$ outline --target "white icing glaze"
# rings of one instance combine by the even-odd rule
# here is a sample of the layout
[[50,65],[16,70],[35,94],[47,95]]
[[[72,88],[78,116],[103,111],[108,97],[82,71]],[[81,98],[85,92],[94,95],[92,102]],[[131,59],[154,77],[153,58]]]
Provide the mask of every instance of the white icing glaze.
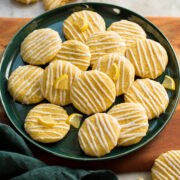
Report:
[[[148,119],[146,115],[145,110],[140,104],[128,103],[122,103],[122,104],[114,106],[108,113],[109,114],[116,118],[120,125],[121,129],[120,138],[118,142],[118,145],[122,145],[128,142],[140,137],[141,138],[145,136],[147,134],[141,131],[142,128],[148,128]],[[135,130],[136,130],[136,132],[132,132]]]
[[[94,115],[95,121],[95,125],[91,123],[92,122],[88,119],[86,119],[84,123],[85,123],[86,126],[88,131],[85,132],[83,129],[84,128],[80,128],[78,135],[84,151],[87,152],[87,150],[86,141],[89,146],[94,154],[94,155],[99,156],[100,156],[100,148],[101,148],[107,153],[111,152],[110,151],[109,143],[106,136],[108,136],[111,140],[114,145],[114,147],[117,143],[117,138],[115,134],[114,130],[111,124],[113,122],[114,123],[116,124],[117,123],[115,120],[111,119],[112,122],[111,123],[110,124],[110,120],[106,114],[100,114],[98,113]],[[97,142],[99,146],[97,146]]]
[[[15,100],[23,93],[21,92],[26,92],[23,94],[24,98],[24,102],[27,104],[29,104],[32,97],[39,97],[39,99],[43,99],[42,94],[41,95],[39,84],[40,86],[39,80],[40,82],[40,76],[41,76],[43,72],[42,69],[38,68],[34,66],[26,65],[28,66],[21,66],[16,69],[14,73],[16,74],[11,76],[10,76],[8,84],[8,90],[14,91],[13,92],[13,97]],[[15,86],[19,85],[18,86],[18,87]],[[16,89],[13,88],[17,87],[16,88]],[[26,76],[29,75],[28,77]],[[12,90],[13,89],[15,90]]]
[[[160,73],[164,71],[167,62],[165,60],[165,53],[166,53],[162,46],[158,43],[149,39],[145,40],[140,40],[136,42],[136,49],[132,49],[134,48],[134,46],[130,46],[126,52],[126,55],[134,65],[135,66],[137,75],[143,77],[147,77],[147,75],[154,79],[160,75]],[[136,56],[135,57],[136,50],[137,52]]]

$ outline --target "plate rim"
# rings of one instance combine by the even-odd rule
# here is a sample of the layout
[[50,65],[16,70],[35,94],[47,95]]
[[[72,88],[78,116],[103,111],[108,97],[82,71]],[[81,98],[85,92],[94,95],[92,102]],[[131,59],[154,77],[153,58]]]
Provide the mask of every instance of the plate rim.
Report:
[[[2,106],[9,120],[22,136],[32,143],[32,144],[45,151],[52,154],[62,158],[65,158],[70,160],[83,161],[93,161],[108,160],[113,159],[124,156],[133,152],[141,148],[147,144],[159,134],[164,128],[167,125],[175,111],[177,105],[179,100],[180,92],[180,87],[178,87],[177,93],[177,97],[175,100],[174,105],[170,114],[163,125],[159,128],[157,132],[152,135],[149,139],[133,148],[133,149],[128,150],[122,154],[113,155],[109,157],[104,156],[100,157],[89,157],[91,156],[83,157],[73,157],[69,155],[60,154],[43,147],[44,146],[40,144],[32,139],[21,131],[18,126],[14,123],[13,118],[10,111],[6,106],[5,100],[2,96],[2,84],[0,79],[0,97]],[[158,27],[157,27],[147,19],[139,14],[129,9],[125,8],[121,6],[108,3],[96,2],[80,2],[78,3],[73,3],[67,4],[45,12],[34,18],[24,25],[13,37],[10,41],[5,50],[1,58],[0,67],[0,75],[2,71],[2,66],[8,51],[10,47],[10,45],[18,35],[20,33],[28,26],[32,23],[40,19],[44,16],[47,16],[51,14],[56,13],[56,11],[60,11],[61,9],[75,6],[80,5],[94,5],[98,4],[98,5],[102,4],[108,6],[112,6],[110,7],[122,9],[131,13],[142,19],[152,26],[163,38],[165,40],[172,51],[172,52],[175,57],[178,68],[178,74],[177,78],[180,85],[180,71],[179,62],[175,52],[171,44],[165,35],[160,31]],[[1,75],[0,78],[1,80]]]

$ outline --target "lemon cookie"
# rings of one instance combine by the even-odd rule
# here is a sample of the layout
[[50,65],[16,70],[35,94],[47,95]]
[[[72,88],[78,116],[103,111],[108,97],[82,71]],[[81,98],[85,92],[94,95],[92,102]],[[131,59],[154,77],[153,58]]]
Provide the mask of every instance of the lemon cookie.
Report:
[[67,61],[71,62],[73,64],[79,68],[79,69],[83,70],[87,70],[88,66],[89,68],[91,56],[90,51],[88,46],[79,41],[75,40],[68,40],[63,43],[61,48],[57,55],[56,54],[56,59]]
[[111,31],[113,31],[118,33],[124,40],[127,46],[129,46],[137,41],[137,40],[146,39],[146,34],[144,30],[143,31],[142,27],[135,23],[127,20],[120,20],[122,21],[115,22],[111,24],[111,26],[106,30]]
[[[128,92],[127,91],[134,80],[135,72],[134,68],[130,61],[123,56],[122,56],[118,54],[109,54],[99,58],[99,60],[93,65],[92,69],[95,69],[103,72],[108,74],[108,73],[110,69],[114,63],[118,66],[119,71],[118,75],[117,80],[115,80],[116,91],[116,95],[118,96],[126,92]],[[114,73],[115,73],[115,71],[111,72]]]
[[25,4],[29,4],[32,3],[37,2],[37,0],[15,0],[17,1]]
[[108,153],[117,145],[117,141],[120,133],[120,127],[118,124],[117,120],[110,115],[109,115],[105,113],[98,113],[96,114],[91,116],[86,119],[85,120],[82,125],[78,133],[78,137],[81,149],[88,155],[91,156],[97,156],[99,157],[104,155]]
[[[54,104],[61,105],[63,106],[68,104],[71,102],[70,99],[70,91],[71,85],[76,76],[80,75],[81,71],[81,70],[72,64],[65,61],[55,60],[49,64],[46,68],[42,76],[41,77],[40,86],[41,84],[41,91],[45,98],[50,102]],[[64,86],[58,86],[57,83],[63,81]],[[60,85],[62,84],[61,82]]]
[[180,178],[180,150],[172,150],[165,153],[161,154],[155,161],[153,166],[151,170],[152,175],[152,179],[155,180],[168,180],[172,179],[175,180],[179,180]]
[[111,53],[119,53],[120,55],[124,55],[126,47],[126,46],[124,42],[120,36],[117,33],[109,31],[107,31],[103,32],[97,33],[93,35],[89,38],[88,39],[86,43],[89,47],[91,54],[91,64],[93,64],[97,62],[100,57]]
[[118,145],[123,146],[127,146],[135,144],[139,142],[146,134],[148,130],[149,125],[148,122],[148,117],[147,117],[145,109],[143,108],[141,104],[129,103],[122,103],[112,107],[108,112],[108,114],[112,115],[118,122],[121,127],[121,132],[118,141]]
[[45,143],[49,143],[56,142],[62,139],[68,132],[70,128],[70,126],[67,122],[68,116],[66,112],[62,107],[56,105],[45,103],[47,104],[41,104],[36,106],[32,109],[30,111],[27,116],[25,120],[25,124],[24,126],[26,131],[30,136],[33,139],[40,142]]
[[93,71],[86,71],[81,74],[73,83],[72,85],[70,97],[71,97],[71,101],[76,108],[81,112],[85,114],[89,115],[93,113],[103,112],[111,106],[115,100],[116,93],[115,90],[115,86],[112,80],[104,73],[96,70],[91,70]]
[[98,13],[92,11],[86,10],[82,10],[84,11],[75,12],[68,17],[64,22],[63,27],[63,32],[66,39],[71,40],[78,40],[82,42],[86,42],[87,39],[92,35],[98,32],[106,31],[105,30],[105,23],[103,19]]
[[43,73],[44,70],[42,68],[30,65],[25,65],[27,66],[19,66],[10,76],[8,82],[8,89],[10,93],[14,100],[18,101],[24,104],[32,104],[37,103],[43,100],[44,99],[40,89],[40,77]]
[[21,55],[23,60],[28,63],[34,65],[42,65],[47,63],[51,61],[56,55],[60,49],[61,47],[61,39],[58,33],[58,32],[55,31],[49,28],[43,28],[45,29],[41,29],[35,30],[27,36],[24,40],[21,45],[21,51],[20,49]]
[[75,0],[43,0],[43,2],[45,10],[51,10],[51,9],[59,7]]
[[166,66],[168,62],[168,57],[166,51],[159,43],[149,39],[145,39],[147,40],[140,40],[133,44],[128,48],[126,52],[126,56],[131,62],[134,66],[136,75],[143,78],[150,78],[154,79],[161,75],[165,70]]
[[127,93],[125,95],[125,102],[128,102],[141,103],[145,109],[148,116],[149,121],[150,120],[156,117],[157,117],[165,111],[168,105],[169,101],[168,95],[164,87],[158,82],[148,79],[137,79],[137,80],[133,82]]

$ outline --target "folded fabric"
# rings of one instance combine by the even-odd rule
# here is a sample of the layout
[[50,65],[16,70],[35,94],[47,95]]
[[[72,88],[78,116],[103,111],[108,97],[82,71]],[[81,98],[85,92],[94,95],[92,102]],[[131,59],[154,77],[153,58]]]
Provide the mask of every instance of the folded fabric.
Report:
[[24,141],[12,128],[4,124],[0,123],[0,179],[7,180],[5,179],[18,180],[55,180],[53,179],[60,180],[102,180],[100,179],[107,180],[117,180],[116,175],[112,171],[108,170],[86,171],[82,169],[71,169],[66,167],[54,166],[48,166],[43,162],[33,157],[33,154]]

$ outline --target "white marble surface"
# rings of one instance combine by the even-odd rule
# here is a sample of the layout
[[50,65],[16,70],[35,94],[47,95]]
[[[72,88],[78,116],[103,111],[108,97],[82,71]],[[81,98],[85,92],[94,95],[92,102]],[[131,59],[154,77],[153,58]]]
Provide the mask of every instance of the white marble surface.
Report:
[[[132,10],[144,16],[180,16],[180,0],[94,0],[94,2],[104,2],[119,5]],[[42,4],[42,0],[38,0],[40,2],[29,5],[23,5],[19,3],[14,0],[0,0],[0,17],[34,17],[44,12],[43,6]],[[140,177],[144,178],[144,180],[150,180],[151,178],[150,173],[148,172],[142,172],[144,173],[139,173],[119,174],[118,176],[119,180],[136,180]],[[83,0],[78,0],[75,2],[80,2]],[[89,0],[84,0],[85,3]]]
[[[144,16],[180,16],[180,0],[92,0],[95,2],[103,2],[115,4],[128,8]],[[29,5],[24,5],[19,3],[14,0],[0,0],[0,17],[34,17],[44,12],[43,6],[42,4],[42,0],[38,0],[40,2]],[[76,0],[76,2],[82,2],[82,1],[86,2],[89,0]]]

